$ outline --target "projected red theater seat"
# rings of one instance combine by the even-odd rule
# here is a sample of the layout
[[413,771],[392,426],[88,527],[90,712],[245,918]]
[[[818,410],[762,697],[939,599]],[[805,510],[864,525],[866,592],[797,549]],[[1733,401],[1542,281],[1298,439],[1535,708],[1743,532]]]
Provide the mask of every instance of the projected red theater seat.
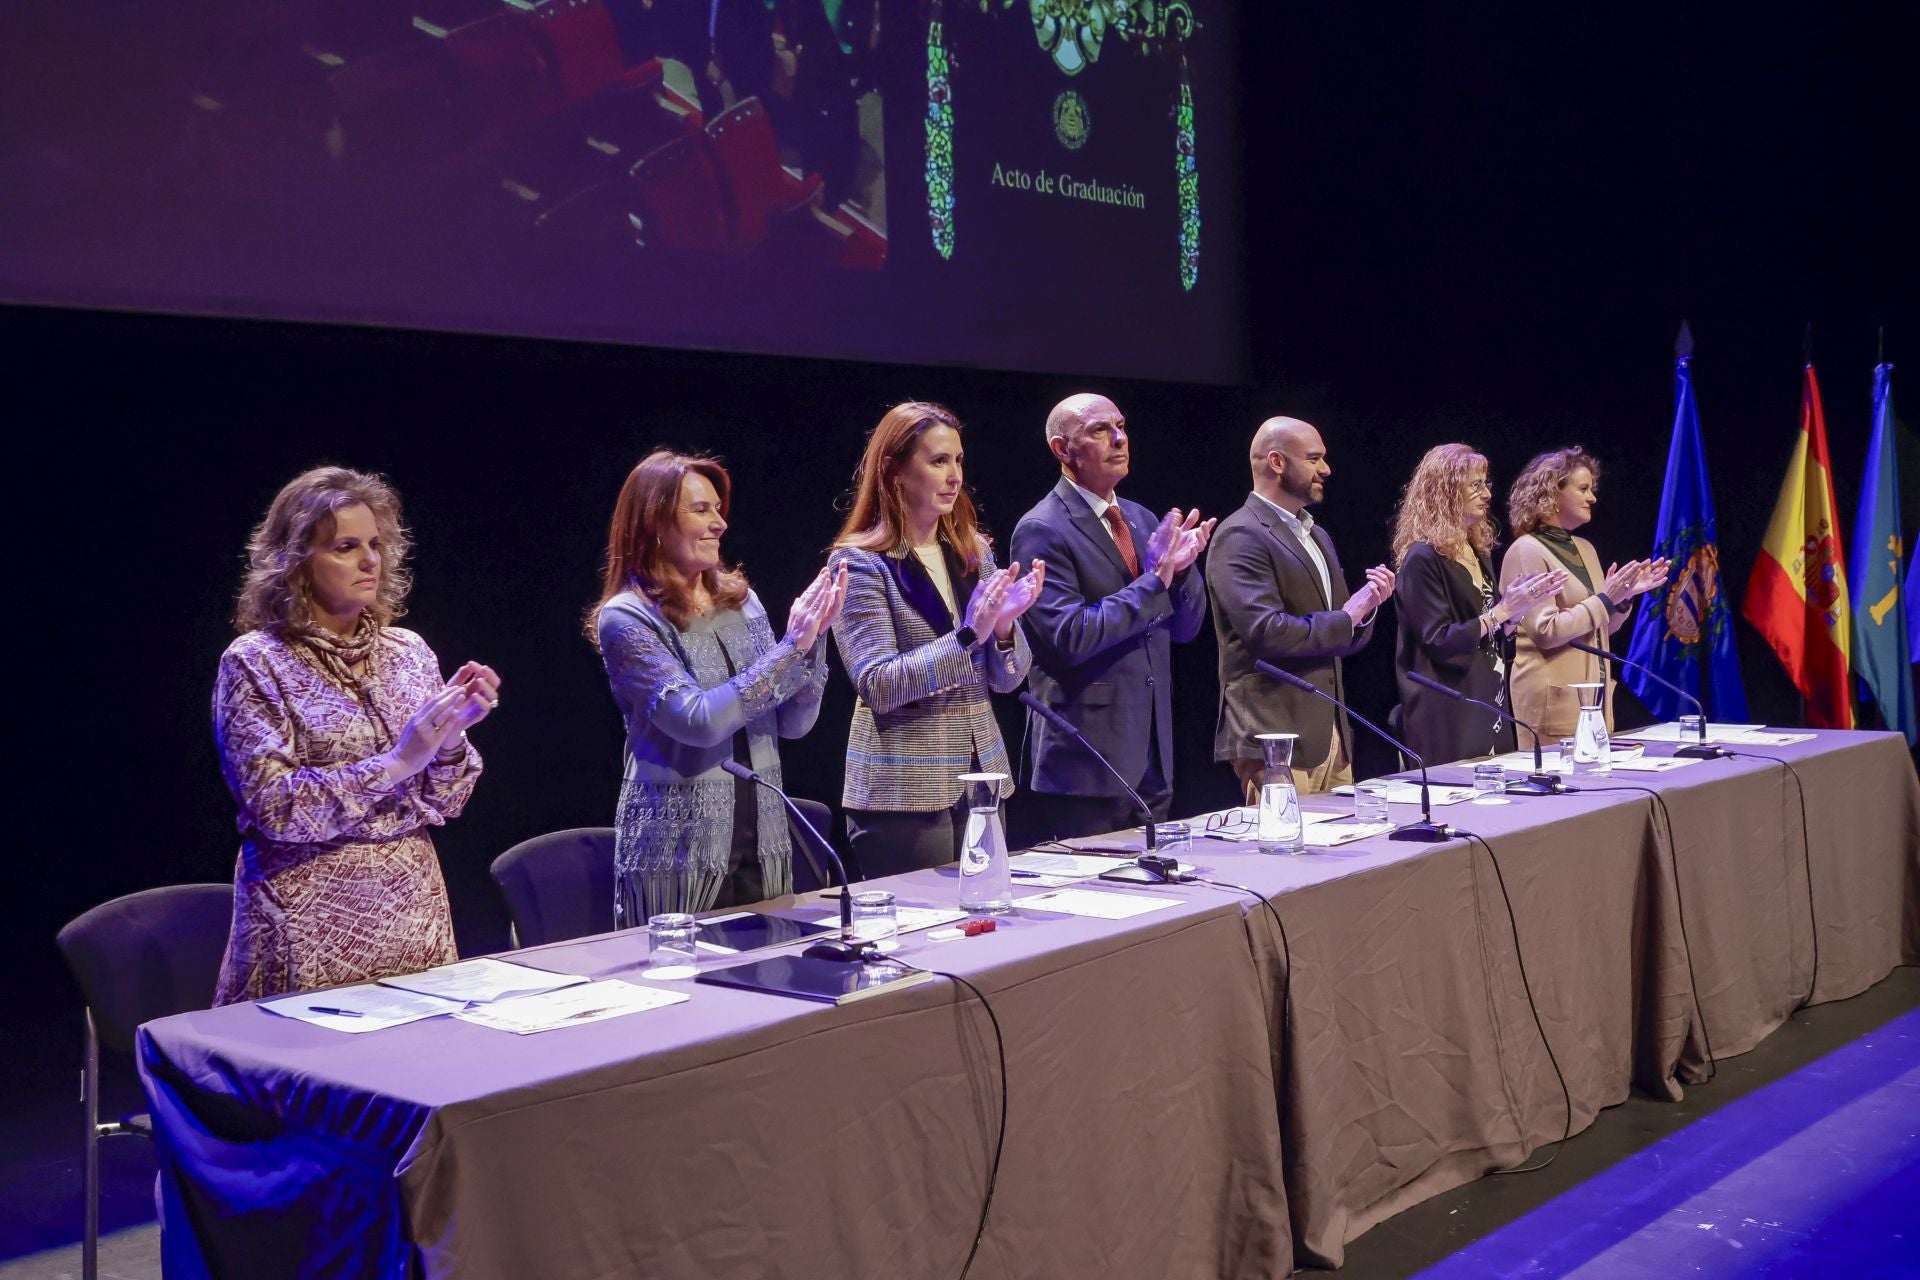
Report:
[[638,242],[646,247],[727,252],[732,245],[720,183],[700,134],[676,138],[643,157],[629,174],[640,224]]
[[732,239],[736,249],[747,252],[767,239],[772,220],[806,214],[819,202],[822,180],[818,175],[796,176],[784,167],[766,110],[757,98],[746,98],[707,123],[705,130],[727,198]]

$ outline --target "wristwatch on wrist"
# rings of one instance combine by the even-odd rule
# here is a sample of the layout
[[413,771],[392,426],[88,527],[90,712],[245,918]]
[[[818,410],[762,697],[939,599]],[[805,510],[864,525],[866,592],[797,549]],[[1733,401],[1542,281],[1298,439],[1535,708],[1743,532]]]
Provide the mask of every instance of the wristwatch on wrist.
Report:
[[972,626],[963,624],[954,633],[955,637],[964,649],[971,651],[977,644],[979,640],[978,634]]

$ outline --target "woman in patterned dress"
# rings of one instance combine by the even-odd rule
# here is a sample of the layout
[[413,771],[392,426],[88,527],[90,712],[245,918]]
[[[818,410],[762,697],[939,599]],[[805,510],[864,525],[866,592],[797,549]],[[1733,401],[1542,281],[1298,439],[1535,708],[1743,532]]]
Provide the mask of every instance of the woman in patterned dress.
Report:
[[221,1004],[417,971],[457,958],[445,887],[428,830],[461,813],[483,765],[464,733],[498,705],[499,679],[490,668],[470,662],[444,681],[436,657],[419,635],[395,626],[411,582],[404,563],[408,545],[396,493],[378,477],[329,466],[304,473],[281,490],[249,541],[249,566],[234,615],[240,635],[221,656],[213,702],[214,729],[225,778],[238,806],[241,836],[233,924],[215,999]]
[[626,730],[624,773],[616,820],[616,921],[634,926],[661,912],[694,912],[790,894],[792,844],[779,797],[723,770],[726,761],[742,762],[774,785],[782,783],[777,739],[802,737],[814,726],[828,673],[822,638],[839,612],[846,576],[822,570],[792,606],[783,638],[776,639],[765,610],[741,571],[724,565],[719,547],[730,507],[730,479],[718,461],[659,450],[639,461],[622,486],[610,525],[602,598],[587,616],[586,632],[601,653]]

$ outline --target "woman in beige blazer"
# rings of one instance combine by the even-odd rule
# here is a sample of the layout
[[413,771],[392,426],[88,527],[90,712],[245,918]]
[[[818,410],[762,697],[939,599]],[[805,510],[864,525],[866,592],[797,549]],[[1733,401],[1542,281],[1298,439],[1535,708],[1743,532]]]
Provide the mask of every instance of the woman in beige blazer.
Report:
[[1572,532],[1591,521],[1601,464],[1577,445],[1536,456],[1517,477],[1509,497],[1509,516],[1516,539],[1501,561],[1502,586],[1549,569],[1566,569],[1567,581],[1555,597],[1539,602],[1522,617],[1511,676],[1513,713],[1549,741],[1574,735],[1580,704],[1571,684],[1606,682],[1606,719],[1612,727],[1612,680],[1602,660],[1570,646],[1576,640],[1609,650],[1609,637],[1627,621],[1635,596],[1666,583],[1669,565],[1665,559],[1611,566],[1603,576],[1594,546]]

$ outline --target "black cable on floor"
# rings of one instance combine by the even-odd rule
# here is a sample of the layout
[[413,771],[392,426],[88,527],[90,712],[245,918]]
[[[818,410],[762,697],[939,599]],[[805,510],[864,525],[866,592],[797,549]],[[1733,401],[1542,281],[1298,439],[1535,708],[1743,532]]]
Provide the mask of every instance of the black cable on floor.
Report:
[[1284,975],[1282,988],[1281,1027],[1284,1036],[1290,1009],[1291,964],[1290,947],[1284,923],[1271,899],[1267,896],[1248,886],[1217,879],[1188,875],[1177,883],[1194,883],[1234,890],[1251,895],[1266,907],[1277,927],[1282,947]]
[[951,972],[929,969],[933,973],[963,986],[979,1001],[989,1018],[995,1037],[999,1068],[1001,1111],[998,1130],[976,1233],[960,1275],[962,1280],[969,1274],[983,1240],[997,1184],[997,1177],[1005,1142],[1008,1104],[1008,1083],[1003,1034],[990,1003],[978,987],[966,978]]
[[1727,751],[1723,748],[1725,756],[1769,761],[1781,765],[1794,777],[1802,822],[1803,844],[1803,856],[1807,880],[1809,926],[1812,949],[1812,975],[1807,995],[1796,1004],[1795,1011],[1805,1008],[1812,1002],[1817,986],[1819,957],[1817,917],[1815,909],[1810,847],[1810,832],[1806,796],[1803,780],[1791,763],[1783,758],[1760,753]]
[[[1559,1063],[1548,1038],[1531,988],[1512,904],[1497,857],[1490,843],[1478,834],[1455,828],[1455,834],[1479,844],[1488,853],[1503,899],[1515,948],[1517,964],[1536,1028],[1562,1090],[1565,1113],[1562,1137],[1545,1160],[1533,1165],[1523,1165],[1510,1169],[1492,1171],[1497,1175],[1517,1174],[1539,1171],[1552,1163],[1570,1136],[1572,1115],[1570,1091]],[[1524,1127],[1520,1138],[1525,1140]]]
[[1686,921],[1680,871],[1677,860],[1677,840],[1670,811],[1663,796],[1657,789],[1630,783],[1617,783],[1610,786],[1586,786],[1581,789],[1586,792],[1631,791],[1649,795],[1660,812],[1667,836],[1670,869],[1676,901],[1676,912],[1689,979],[1690,993],[1694,1003],[1710,1071],[1705,1082],[1710,1083],[1717,1077],[1717,1059],[1712,1049],[1710,1033],[1699,993]]

